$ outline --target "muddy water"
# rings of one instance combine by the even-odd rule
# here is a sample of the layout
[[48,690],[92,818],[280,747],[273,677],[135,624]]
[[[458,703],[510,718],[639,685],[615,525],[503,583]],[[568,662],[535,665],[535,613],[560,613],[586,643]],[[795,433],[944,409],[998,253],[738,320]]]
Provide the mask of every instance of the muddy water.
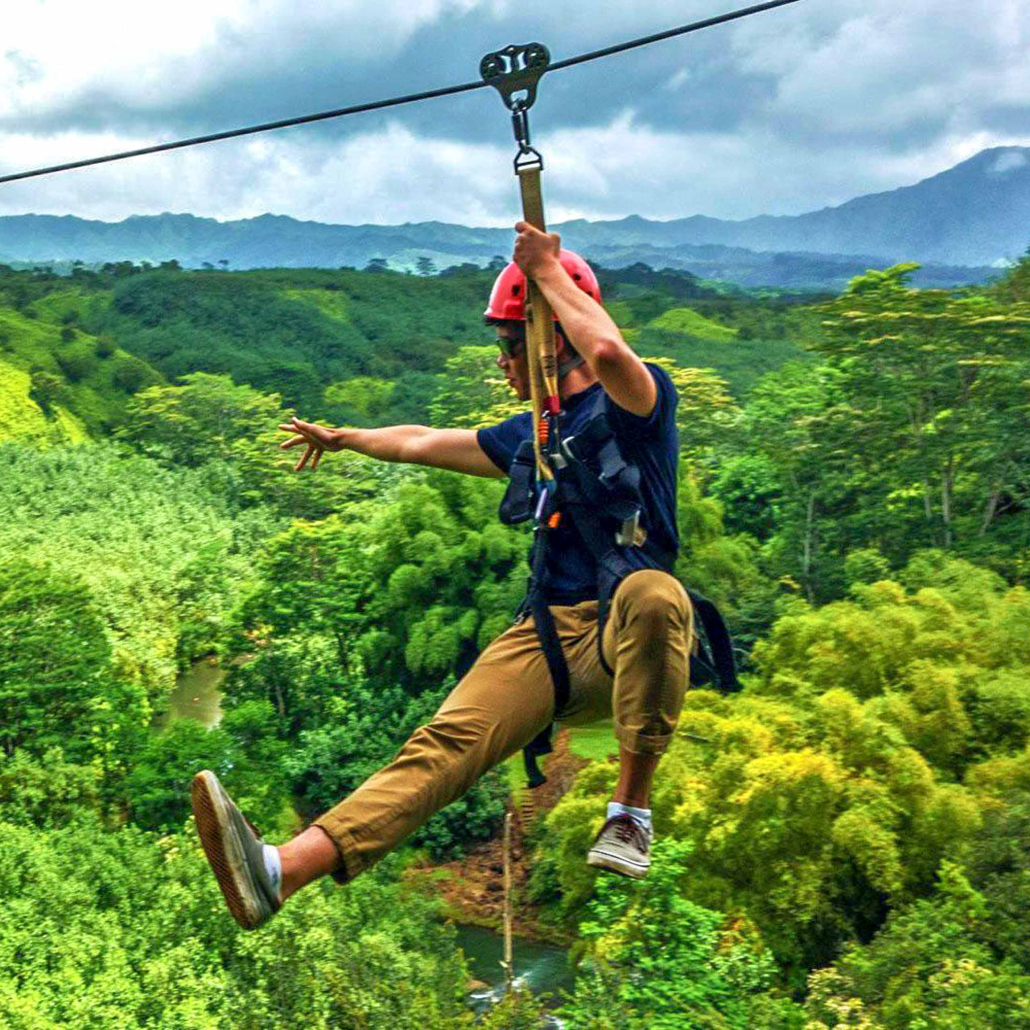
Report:
[[191,667],[178,677],[176,686],[169,696],[169,712],[161,721],[162,727],[183,719],[193,719],[210,728],[218,724],[222,716],[220,686],[225,676],[225,672],[218,663],[217,659],[205,657],[195,660]]

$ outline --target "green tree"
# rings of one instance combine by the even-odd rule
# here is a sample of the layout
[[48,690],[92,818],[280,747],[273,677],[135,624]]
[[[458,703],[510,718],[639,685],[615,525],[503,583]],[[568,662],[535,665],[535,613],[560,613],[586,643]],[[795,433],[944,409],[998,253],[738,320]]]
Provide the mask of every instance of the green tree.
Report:
[[0,814],[5,822],[48,828],[66,825],[70,820],[83,812],[99,811],[101,788],[99,773],[97,766],[68,763],[59,748],[53,748],[37,758],[24,751],[16,751],[10,756],[0,756]]
[[878,495],[885,501],[906,499],[920,506],[911,513],[921,515],[923,543],[952,548],[959,536],[987,531],[994,520],[1002,493],[1025,490],[1022,474],[1030,440],[1019,412],[1025,407],[1028,364],[1023,345],[1030,309],[1001,305],[987,296],[957,297],[944,291],[911,289],[907,281],[916,265],[899,265],[882,272],[870,272],[854,280],[840,298],[825,307],[827,333],[817,347],[840,374],[840,387],[849,399],[851,428]]
[[835,372],[798,363],[788,365],[764,378],[753,391],[741,427],[742,436],[773,471],[780,499],[776,511],[783,528],[768,548],[776,570],[794,576],[811,600],[826,590],[827,577],[822,565],[833,523],[829,516],[838,504],[842,488],[840,471],[845,452],[841,440],[847,433]]
[[[300,630],[306,638],[321,635],[331,641],[337,673],[362,672],[374,686],[399,684],[414,694],[456,672],[507,625],[523,589],[525,543],[521,535],[496,523],[496,507],[502,494],[498,484],[434,471],[419,481],[404,482],[383,498],[348,505],[340,514],[318,523],[298,523],[272,541],[260,565],[262,583],[241,611],[241,630],[274,654]],[[268,697],[287,720],[299,716],[285,692],[284,680],[272,679]],[[251,647],[245,635],[241,647]]]
[[571,1028],[675,1029],[690,1026],[750,1027],[749,996],[763,991],[772,981],[776,966],[756,930],[742,920],[728,920],[720,913],[707,910],[684,898],[681,889],[693,847],[686,841],[660,841],[655,845],[652,869],[643,884],[631,885],[612,877],[599,879],[578,930],[586,948],[588,971],[581,971],[575,994],[560,1012]]
[[433,902],[404,890],[397,882],[394,862],[338,891],[327,882],[297,895],[261,934],[243,935],[231,921],[193,833],[158,838],[131,826],[109,833],[89,819],[76,819],[61,828],[44,830],[0,822],[0,888],[6,901],[0,912],[0,1026],[5,1030],[69,1030],[226,1027],[254,1030],[290,1023],[321,1030],[347,1026],[376,1030],[455,1030],[472,1022],[463,1002],[467,970],[455,945],[454,928],[440,920]]
[[31,381],[30,398],[38,405],[45,415],[52,415],[64,396],[65,382],[60,376],[41,369],[32,372]]
[[706,459],[713,444],[722,437],[739,421],[740,411],[727,389],[727,382],[712,369],[679,367],[672,360],[658,357],[649,360],[668,371],[679,398],[676,415],[682,454],[696,466]]
[[370,377],[354,377],[326,386],[324,393],[325,401],[341,412],[340,419],[347,423],[376,424],[388,407],[397,386],[396,382]]
[[176,722],[163,733],[151,737],[136,758],[125,785],[125,793],[132,819],[144,829],[170,833],[181,829],[190,813],[190,780],[199,769],[208,768],[225,778],[232,768],[236,754],[232,739],[224,730],[217,728],[210,730],[193,720],[185,719]]
[[87,588],[78,580],[46,566],[15,559],[0,564],[0,705],[5,713],[0,729],[0,747],[7,756],[22,747],[39,756],[51,748],[65,746],[74,756],[89,756],[91,711],[108,686],[111,669],[111,651],[96,605]]
[[53,562],[57,577],[79,578],[85,583],[103,627],[99,639],[111,649],[118,680],[148,693],[153,704],[171,686],[180,661],[212,649],[226,628],[231,612],[253,578],[253,559],[261,543],[278,529],[282,522],[264,506],[240,510],[238,476],[223,464],[211,463],[200,469],[167,468],[110,444],[39,449],[9,443],[0,447],[0,553],[18,555],[38,566]]
[[135,395],[130,403],[118,435],[131,443],[144,453],[168,459],[178,464],[195,467],[209,460],[231,456],[233,446],[237,441],[250,439],[287,418],[278,395],[266,395],[246,385],[236,386],[229,377],[198,372],[183,377],[181,385],[151,387]]
[[[973,889],[958,867],[947,863],[942,867],[939,890],[932,898],[915,902],[910,908],[894,917],[870,945],[850,949],[833,970],[821,971],[811,978],[811,994],[806,1008],[813,1019],[812,1030],[842,1026],[866,1026],[871,1029],[904,1030],[917,1025],[955,1030],[971,1027],[1030,1028],[1030,976],[1012,961],[999,962],[985,941],[991,914],[983,896]],[[865,1023],[840,1020],[844,1011],[867,1013]]]
[[477,428],[496,424],[527,409],[526,405],[515,397],[507,385],[496,364],[497,349],[479,345],[461,347],[456,354],[447,360],[445,373],[439,377],[439,385],[429,408],[431,424],[438,427]]

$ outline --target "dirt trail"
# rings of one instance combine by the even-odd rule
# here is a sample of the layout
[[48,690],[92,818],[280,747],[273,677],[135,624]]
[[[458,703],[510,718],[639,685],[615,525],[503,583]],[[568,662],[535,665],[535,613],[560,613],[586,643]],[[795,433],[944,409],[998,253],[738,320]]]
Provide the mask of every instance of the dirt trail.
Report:
[[[525,834],[541,814],[550,810],[571,786],[577,773],[587,762],[571,753],[567,730],[561,730],[556,736],[552,753],[541,763],[548,782],[533,790],[523,789],[514,794],[512,800],[513,814],[512,873],[514,893],[514,931],[519,935],[564,943],[558,930],[539,924],[535,910],[525,902],[526,887],[531,867],[530,856],[524,842]],[[499,833],[496,837],[477,846],[465,858],[441,865],[409,870],[410,878],[444,899],[454,919],[497,929],[501,926],[503,902],[503,834]]]

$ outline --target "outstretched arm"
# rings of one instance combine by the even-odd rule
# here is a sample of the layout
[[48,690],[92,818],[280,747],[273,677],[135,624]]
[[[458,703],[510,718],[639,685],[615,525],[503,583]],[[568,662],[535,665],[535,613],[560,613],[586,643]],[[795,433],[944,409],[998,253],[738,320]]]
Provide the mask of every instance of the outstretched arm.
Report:
[[626,343],[614,322],[601,305],[577,287],[561,265],[558,258],[560,239],[556,233],[545,234],[523,220],[515,225],[518,236],[515,244],[514,259],[528,276],[535,281],[552,307],[570,342],[602,384],[605,391],[619,407],[639,416],[650,416],[656,403],[657,390],[653,377],[641,360]]
[[483,477],[502,478],[504,474],[480,447],[475,430],[453,429],[437,429],[415,425],[399,425],[376,429],[330,428],[303,421],[295,417],[288,423],[280,424],[279,429],[294,435],[280,445],[283,450],[305,445],[304,453],[295,466],[296,471],[302,470],[309,462],[312,469],[316,468],[324,451],[350,450],[384,461],[408,463],[445,469]]

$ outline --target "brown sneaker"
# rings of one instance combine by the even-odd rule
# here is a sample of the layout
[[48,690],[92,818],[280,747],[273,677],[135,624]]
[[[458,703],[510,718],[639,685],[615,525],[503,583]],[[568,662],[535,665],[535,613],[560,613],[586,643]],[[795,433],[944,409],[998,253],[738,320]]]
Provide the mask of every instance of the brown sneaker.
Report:
[[263,851],[264,843],[223,788],[213,772],[204,769],[194,777],[191,790],[192,806],[201,843],[232,915],[243,929],[255,929],[270,919],[282,905],[266,869]]
[[587,857],[587,864],[626,876],[641,879],[646,876],[650,866],[650,848],[652,833],[628,814],[618,814],[606,821]]

